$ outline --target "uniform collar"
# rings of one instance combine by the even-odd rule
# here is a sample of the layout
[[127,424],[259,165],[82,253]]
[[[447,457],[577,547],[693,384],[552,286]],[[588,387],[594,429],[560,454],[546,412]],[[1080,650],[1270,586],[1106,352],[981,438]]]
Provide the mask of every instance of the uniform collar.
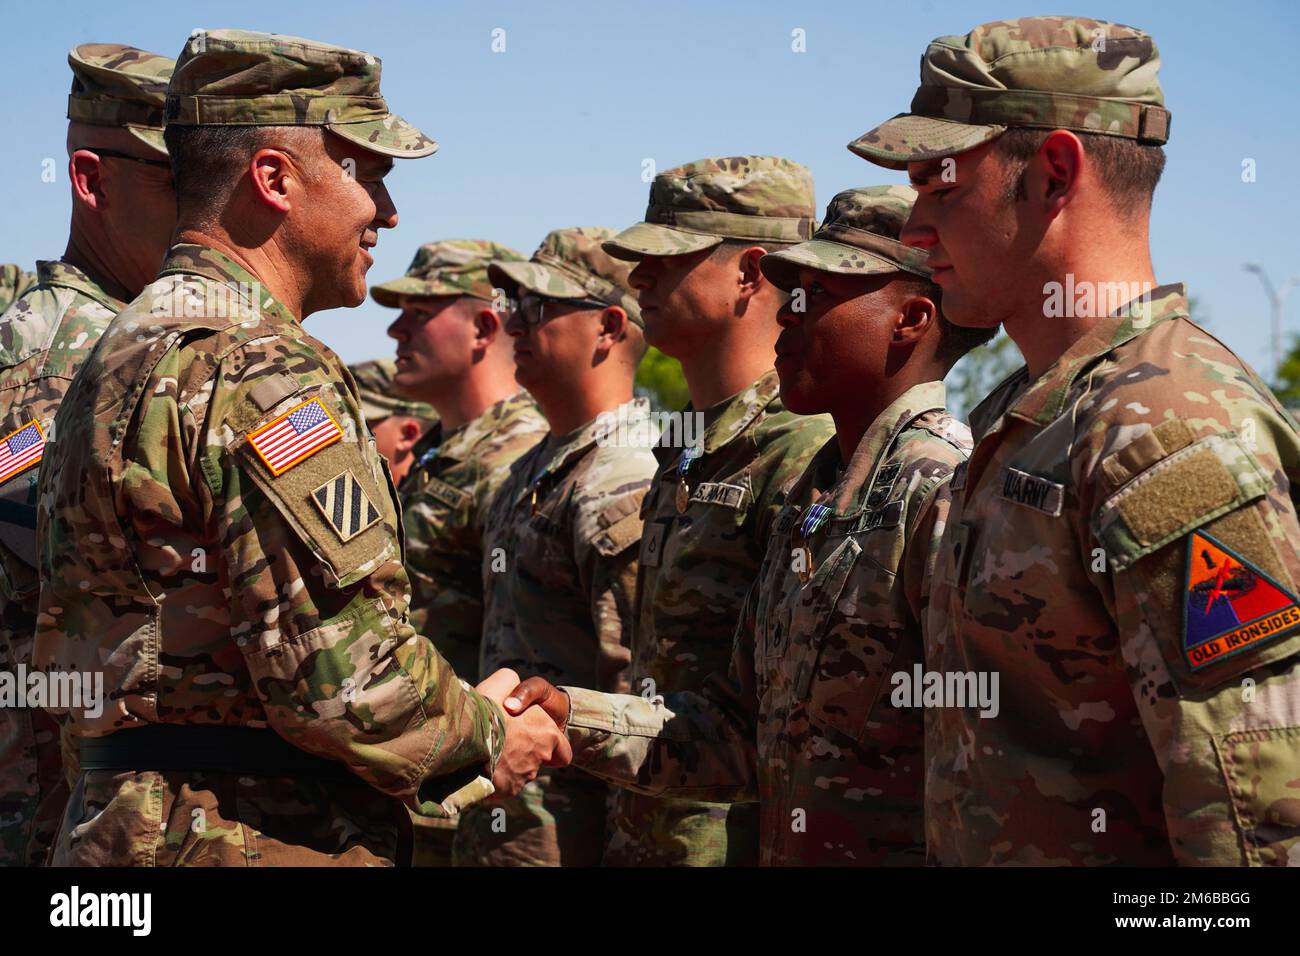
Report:
[[476,456],[479,448],[503,427],[509,421],[521,413],[536,409],[534,398],[525,390],[521,389],[515,393],[493,404],[478,417],[446,434],[439,423],[421,439],[416,448],[417,461],[422,452],[432,446],[440,444],[436,457],[460,461],[468,460]]
[[607,437],[611,431],[617,428],[626,428],[641,431],[641,423],[649,418],[650,406],[646,398],[635,398],[606,413],[603,413],[580,428],[564,436],[547,435],[547,442],[550,449],[547,463],[544,470],[551,473],[557,473],[582,456],[599,441]]
[[1049,370],[1033,383],[1027,383],[1027,369],[1023,366],[1000,384],[971,414],[972,427],[977,439],[986,433],[1003,413],[1039,426],[1045,426],[1060,416],[1069,397],[1072,386],[1082,372],[1106,353],[1143,334],[1160,323],[1189,314],[1188,305],[1183,284],[1169,284],[1153,288],[1147,296],[1138,297],[1096,324],[1062,354]]
[[916,384],[899,396],[882,411],[867,429],[850,459],[838,484],[839,490],[832,505],[839,513],[848,507],[859,491],[869,488],[887,453],[904,430],[921,415],[931,411],[942,411],[946,405],[946,390],[942,381],[929,381]]
[[[257,277],[230,257],[213,248],[193,243],[176,243],[169,251],[158,278],[170,275],[196,275],[224,285],[237,294],[239,302],[252,314],[273,322],[288,322],[301,327],[300,322],[286,306],[273,297]],[[234,315],[235,311],[232,307],[227,314]]]
[[42,260],[37,262],[38,280],[41,284],[68,288],[83,294],[115,313],[122,311],[127,304],[115,298],[85,272],[76,266],[61,260]]
[[[725,446],[740,436],[751,423],[777,399],[780,387],[779,379],[775,370],[770,370],[748,387],[725,401],[704,411],[706,424],[704,433],[703,454],[711,453]],[[655,449],[656,457],[662,462],[675,458],[680,451],[679,447],[660,444]],[[683,409],[682,415],[693,414],[695,410],[691,403]]]

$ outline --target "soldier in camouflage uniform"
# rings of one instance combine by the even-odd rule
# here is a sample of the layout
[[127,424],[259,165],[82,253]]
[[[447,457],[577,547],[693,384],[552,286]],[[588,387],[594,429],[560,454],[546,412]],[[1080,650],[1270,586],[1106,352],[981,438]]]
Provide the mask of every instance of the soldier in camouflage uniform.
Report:
[[[113,316],[143,289],[159,267],[174,225],[174,198],[162,132],[163,100],[173,60],[120,44],[85,44],[68,52],[74,78],[68,108],[73,211],[68,245],[62,259],[39,262],[35,282],[0,319],[0,436],[5,442],[5,463],[0,468],[0,670],[30,667],[40,583],[36,569],[35,496],[45,441],[53,441],[53,417],[73,376]],[[0,708],[0,863],[41,863],[50,846],[67,798],[56,722],[40,709]],[[27,274],[5,267],[3,285],[22,285]]]
[[968,326],[1004,326],[1028,360],[971,414],[976,444],[966,468],[958,471],[926,623],[927,668],[938,674],[998,675],[1001,704],[994,715],[948,704],[927,711],[927,839],[935,862],[969,864],[1300,864],[1300,737],[1295,716],[1300,709],[1300,525],[1296,514],[1300,443],[1294,424],[1262,381],[1229,349],[1190,321],[1182,285],[1155,286],[1148,239],[1151,194],[1161,171],[1170,122],[1157,78],[1159,55],[1152,37],[1130,27],[1088,19],[1045,17],[991,23],[929,45],[912,109],[857,139],[849,148],[871,161],[908,171],[920,194],[903,237],[929,253],[948,319]]
[[[524,257],[513,249],[488,240],[448,240],[421,245],[405,275],[371,288],[371,295],[378,304],[403,310],[387,331],[398,343],[394,386],[437,407],[442,419],[413,448],[414,467],[398,485],[406,540],[406,567],[412,590],[410,614],[413,626],[427,636],[460,675],[473,681],[478,673],[483,616],[482,543],[490,500],[507,475],[510,464],[543,438],[546,423],[532,398],[515,380],[513,349],[504,328],[510,310],[488,280],[487,267],[493,259],[524,262]],[[452,843],[459,818],[415,818],[414,864],[451,866]]]
[[397,395],[394,390],[395,363],[390,359],[381,359],[350,365],[349,369],[357,385],[362,414],[368,428],[375,439],[377,450],[387,461],[395,483],[399,485],[415,460],[414,449],[419,440],[437,421],[436,412],[426,403],[408,400]]
[[[489,277],[521,301],[507,328],[515,340],[519,380],[535,394],[551,429],[543,441],[516,461],[490,508],[482,568],[485,601],[481,673],[507,668],[610,691],[625,691],[637,575],[636,553],[643,527],[640,508],[657,463],[650,449],[648,402],[633,398],[633,378],[645,349],[639,307],[627,280],[631,266],[600,250],[613,230],[587,227],[551,231],[529,262],[494,262]],[[453,856],[457,865],[598,866],[606,838],[608,787],[572,770],[543,773],[511,801],[488,801],[463,814]]]
[[[671,792],[714,800],[759,799],[762,817],[760,861],[766,865],[916,865],[924,860],[922,710],[894,705],[892,679],[922,661],[920,621],[948,501],[947,481],[970,448],[969,431],[945,413],[942,377],[955,360],[992,332],[960,329],[940,320],[923,253],[897,241],[915,194],[905,186],[848,190],[833,198],[814,240],[762,258],[763,273],[779,288],[803,293],[778,312],[783,332],[776,345],[782,400],[794,412],[831,412],[837,429],[790,490],[772,529],[761,569],[736,632],[729,674],[713,674],[700,693],[672,693],[659,703],[567,687],[569,732],[577,767],[650,795]],[[513,695],[530,699],[539,689],[535,680]]]
[[23,270],[16,264],[5,263],[0,265],[0,312],[4,311],[18,298],[38,281],[37,275]]
[[[646,218],[606,243],[607,252],[636,261],[631,280],[642,308],[648,342],[681,361],[691,398],[680,427],[666,432],[655,452],[660,467],[645,501],[631,682],[645,696],[699,690],[708,674],[726,671],[739,613],[757,573],[785,490],[833,432],[826,417],[801,418],[783,408],[773,365],[777,310],[785,296],[763,278],[758,262],[764,253],[811,237],[815,215],[812,178],[806,167],[778,157],[751,156],[706,159],[661,172],[652,183]],[[748,865],[757,861],[758,807],[619,792],[616,797],[615,826],[605,857],[610,865]]]
[[[428,156],[437,145],[386,108],[379,94],[380,63],[373,55],[297,38],[221,29],[193,37],[182,52],[168,88],[166,142],[177,174],[178,238],[154,284],[114,319],[61,404],[39,498],[42,591],[34,660],[43,669],[103,672],[107,701],[99,715],[75,708],[55,711],[78,743],[81,770],[51,857],[56,864],[390,864],[399,859],[409,823],[403,804],[424,815],[445,816],[498,789],[515,793],[544,760],[564,761],[568,747],[546,718],[523,724],[465,683],[409,624],[396,494],[364,425],[354,382],[336,355],[302,329],[305,314],[361,301],[378,229],[394,227],[397,213],[382,181],[394,158]],[[247,246],[220,225],[233,220],[257,240]]]

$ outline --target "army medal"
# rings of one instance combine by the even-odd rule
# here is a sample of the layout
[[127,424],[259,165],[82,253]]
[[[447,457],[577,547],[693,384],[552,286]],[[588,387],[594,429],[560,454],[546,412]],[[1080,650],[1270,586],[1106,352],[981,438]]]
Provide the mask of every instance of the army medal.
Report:
[[815,503],[809,509],[800,525],[799,534],[801,541],[801,568],[799,572],[801,582],[806,583],[814,573],[814,562],[812,549],[809,543],[812,537],[830,518],[834,513],[832,509],[823,504]]
[[677,470],[678,482],[675,501],[676,509],[679,514],[685,513],[689,505],[690,497],[690,489],[686,479],[686,475],[695,459],[699,457],[703,450],[696,446],[690,446],[684,449],[678,463]]

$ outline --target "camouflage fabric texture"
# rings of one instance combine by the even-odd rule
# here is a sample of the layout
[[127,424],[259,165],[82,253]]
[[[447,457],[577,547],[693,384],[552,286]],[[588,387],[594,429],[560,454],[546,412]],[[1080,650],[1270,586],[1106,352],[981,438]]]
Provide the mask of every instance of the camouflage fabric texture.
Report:
[[[229,773],[93,770],[81,773],[51,858],[55,864],[388,864],[396,861],[407,808],[426,816],[448,816],[487,794],[504,735],[504,714],[465,684],[408,621],[409,585],[401,562],[398,505],[387,470],[365,429],[358,399],[344,366],[244,269],[213,249],[183,243],[173,248],[156,282],[113,320],[60,406],[40,488],[41,603],[33,662],[44,669],[103,673],[106,702],[102,713],[56,708],[66,733],[79,738],[125,733],[145,724],[222,725],[262,729],[354,774],[337,781]],[[286,458],[264,435],[272,427],[277,441],[318,428]]]
[[390,359],[380,359],[355,364],[348,367],[356,385],[363,417],[369,425],[394,415],[418,418],[431,424],[437,420],[437,414],[432,407],[426,403],[406,399],[396,394],[393,385],[396,369],[395,362]]
[[[614,697],[571,687],[568,731],[578,767],[623,787],[652,795],[675,794],[709,800],[759,801],[761,865],[918,865],[924,861],[922,711],[892,706],[890,676],[922,661],[921,620],[948,501],[947,479],[970,450],[969,430],[944,412],[944,387],[936,382],[916,386],[897,399],[871,424],[847,466],[841,468],[838,441],[830,438],[790,490],[770,534],[762,567],[737,628],[728,672],[712,674],[699,691],[670,693],[658,704],[641,697]],[[834,510],[828,522],[805,538],[802,524],[815,502]]]
[[872,275],[904,271],[929,278],[928,253],[924,250],[905,246],[899,239],[917,194],[911,187],[894,185],[856,188],[838,193],[827,207],[825,218],[812,240],[763,256],[759,261],[764,276],[780,289],[789,292],[799,286],[799,268],[849,275]]
[[[785,493],[833,433],[833,425],[827,416],[796,416],[780,404],[778,375],[772,370],[734,397],[704,412],[703,452],[692,461],[683,479],[677,472],[684,449],[662,441],[655,451],[658,468],[642,509],[645,527],[639,554],[638,600],[630,680],[633,691],[651,696],[700,691],[707,677],[728,670],[734,635],[748,591],[758,575],[777,514],[785,504]],[[755,805],[672,797],[658,798],[622,791],[615,795],[613,830],[604,859],[608,865],[751,865],[758,860],[758,809]],[[676,505],[682,484],[685,510]]]
[[[83,271],[62,261],[37,262],[37,283],[0,317],[0,438],[7,440],[35,422],[46,441],[53,441],[55,414],[73,377],[123,303]],[[42,710],[4,707],[0,709],[0,865],[40,864],[51,846],[68,797],[56,720]],[[38,450],[35,457],[16,469],[6,468],[0,484],[0,669],[17,676],[19,667],[31,668],[40,586],[37,568],[36,497],[43,452]]]
[[[609,424],[618,422],[634,432],[648,426],[649,404],[637,398],[566,436],[551,436],[515,462],[489,513],[482,568],[485,602],[480,673],[486,675],[507,666],[524,675],[539,675],[556,684],[573,683],[617,693],[626,690],[637,582],[637,548],[643,532],[641,506],[657,464],[650,447],[621,446]],[[571,769],[545,770],[516,797],[467,809],[460,822],[454,853],[455,865],[598,865],[606,838],[607,786]]]
[[231,29],[195,30],[181,51],[167,91],[165,122],[183,126],[244,125],[320,126],[368,151],[395,158],[418,158],[435,153],[438,144],[408,122],[390,111],[380,92],[381,60],[372,54],[298,37]]
[[8,263],[0,264],[0,312],[4,311],[18,298],[38,281],[35,273],[24,271],[19,265]]
[[1294,491],[1300,482],[1300,435],[1267,387],[1231,351],[1190,321],[1182,286],[1159,286],[1095,325],[1035,382],[1022,369],[997,388],[971,415],[976,444],[967,468],[958,470],[925,627],[929,670],[1000,674],[1001,708],[995,717],[952,706],[927,711],[927,837],[933,861],[946,864],[1155,865],[1295,865],[1300,862],[1300,818],[1294,788],[1300,773],[1300,666],[1300,531]]
[[430,296],[469,296],[489,301],[495,298],[493,283],[488,278],[488,265],[493,261],[522,262],[525,258],[513,249],[489,240],[445,240],[421,245],[404,276],[371,287],[371,296],[378,304],[392,308],[400,308],[399,295]]
[[737,156],[706,158],[661,172],[652,181],[645,221],[620,232],[603,247],[612,256],[633,260],[645,255],[670,256],[696,252],[716,246],[725,238],[757,241],[798,242],[812,237],[816,213],[812,174],[804,165],[775,156]]
[[70,121],[91,125],[123,128],[155,155],[166,159],[167,152],[163,137],[165,96],[175,63],[172,59],[121,44],[94,43],[80,45],[69,52],[68,61],[73,73],[73,84],[68,98],[67,117]]
[[639,303],[629,281],[632,263],[611,257],[601,246],[616,234],[613,230],[600,227],[575,227],[550,231],[528,262],[496,261],[489,266],[489,277],[494,285],[502,287],[517,297],[529,293],[557,299],[588,299],[623,308],[631,322],[643,327]]
[[545,437],[546,423],[530,394],[522,390],[488,408],[480,417],[448,433],[439,424],[423,436],[412,452],[417,460],[399,488],[406,539],[406,568],[411,581],[411,622],[418,632],[425,635],[463,678],[476,682],[488,675],[478,673],[483,623],[483,543],[491,501],[508,478],[511,464]]
[[1168,140],[1171,120],[1157,76],[1161,57],[1152,37],[1135,28],[1099,20],[1069,17],[1032,17],[981,24],[964,36],[941,36],[930,43],[921,61],[921,84],[913,99],[910,112],[896,116],[851,142],[848,148],[861,157],[890,168],[904,169],[907,163],[955,155],[992,140],[1011,127],[1063,129],[1122,137],[1160,145]]

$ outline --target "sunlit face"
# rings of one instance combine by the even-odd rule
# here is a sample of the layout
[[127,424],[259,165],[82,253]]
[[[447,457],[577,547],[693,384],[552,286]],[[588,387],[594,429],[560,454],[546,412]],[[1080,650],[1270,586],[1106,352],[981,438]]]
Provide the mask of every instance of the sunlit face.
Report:
[[370,152],[327,131],[319,144],[285,148],[296,161],[301,185],[290,213],[294,220],[292,235],[309,279],[304,312],[341,307],[355,307],[363,302],[367,293],[366,273],[374,262],[369,250],[377,244],[379,229],[395,227],[399,217],[384,181],[393,166],[393,159]]
[[736,280],[736,265],[724,257],[711,257],[711,249],[673,256],[642,256],[630,275],[630,283],[636,291],[643,321],[646,341],[666,354],[680,359],[683,354],[690,354],[694,343],[708,340],[710,331],[718,322],[731,318]]
[[476,338],[475,315],[487,307],[487,303],[467,296],[404,296],[399,297],[401,312],[388,329],[388,334],[397,341],[395,384],[403,394],[419,400],[430,401],[462,382],[473,366]]
[[1026,288],[1035,283],[1028,267],[1041,236],[1024,222],[1025,204],[1007,201],[1009,171],[989,143],[950,158],[911,163],[907,169],[918,196],[901,237],[908,245],[929,250],[934,282],[943,289],[944,315],[957,326],[992,328],[1020,310],[1041,300],[1041,291]]
[[784,303],[776,316],[782,330],[776,344],[775,367],[780,378],[782,402],[792,411],[801,414],[831,413],[863,403],[862,398],[884,380],[888,364],[891,339],[904,297],[896,283],[898,272],[876,276],[855,276],[801,268],[799,282],[804,291],[802,311],[797,311],[799,296]]
[[506,325],[506,330],[513,340],[516,380],[527,389],[534,391],[552,386],[565,387],[591,367],[601,332],[601,317],[604,309],[592,304],[544,298],[521,290],[519,307]]

